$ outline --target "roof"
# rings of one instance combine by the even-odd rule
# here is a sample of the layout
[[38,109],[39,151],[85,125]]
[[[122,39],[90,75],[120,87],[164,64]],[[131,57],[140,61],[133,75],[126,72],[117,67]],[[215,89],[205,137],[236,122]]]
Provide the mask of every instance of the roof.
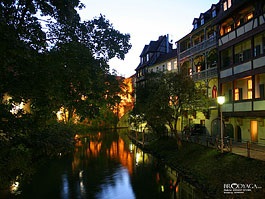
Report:
[[161,54],[158,58],[154,64],[156,64],[167,61],[168,60],[175,58],[177,58],[177,49],[174,49],[170,52],[165,54]]
[[159,46],[163,40],[166,36],[160,36],[158,40],[156,41],[150,41],[149,45],[145,45],[143,50],[141,54],[140,53],[140,57],[141,57],[147,54],[148,53],[152,52],[156,52]]

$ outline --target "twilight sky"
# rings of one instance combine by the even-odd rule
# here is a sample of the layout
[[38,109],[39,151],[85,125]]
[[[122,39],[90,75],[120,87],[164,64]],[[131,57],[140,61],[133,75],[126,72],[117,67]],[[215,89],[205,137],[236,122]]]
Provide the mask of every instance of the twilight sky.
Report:
[[82,0],[80,1],[86,5],[86,8],[80,11],[81,20],[90,20],[102,14],[112,23],[114,28],[122,33],[130,33],[132,48],[125,56],[125,60],[119,60],[115,58],[109,61],[111,69],[114,68],[118,74],[128,78],[135,73],[135,69],[138,65],[140,61],[139,57],[145,44],[149,44],[150,40],[157,40],[159,36],[168,34],[174,45],[172,46],[175,48],[175,42],[183,37],[192,30],[192,23],[194,18],[198,18],[200,14],[210,9],[212,4],[216,4],[219,0]]

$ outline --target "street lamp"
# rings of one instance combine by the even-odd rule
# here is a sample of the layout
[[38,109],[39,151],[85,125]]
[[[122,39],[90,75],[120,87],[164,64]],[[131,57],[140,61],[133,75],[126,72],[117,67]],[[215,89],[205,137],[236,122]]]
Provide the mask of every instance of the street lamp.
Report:
[[223,137],[223,128],[222,113],[222,105],[224,104],[225,100],[225,96],[218,96],[217,99],[217,101],[220,106],[220,117],[221,117],[220,121],[221,125],[220,123],[220,128],[221,134],[220,132],[221,136],[221,151],[223,154],[223,144],[224,146]]

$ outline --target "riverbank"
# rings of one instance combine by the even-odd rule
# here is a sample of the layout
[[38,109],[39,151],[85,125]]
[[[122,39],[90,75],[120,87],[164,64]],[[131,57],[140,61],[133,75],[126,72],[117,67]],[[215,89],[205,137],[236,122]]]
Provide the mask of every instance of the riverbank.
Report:
[[[166,138],[162,138],[151,143],[145,147],[146,150],[163,160],[169,165],[174,168],[189,181],[211,197],[218,198],[263,198],[265,194],[265,162],[259,160],[251,159],[231,153],[222,153],[219,151],[198,144],[181,141],[181,147],[178,147],[176,139]],[[223,194],[230,189],[235,188],[241,189],[241,193],[230,192],[230,194]],[[244,191],[243,186],[245,186]],[[236,191],[235,189],[231,191]]]

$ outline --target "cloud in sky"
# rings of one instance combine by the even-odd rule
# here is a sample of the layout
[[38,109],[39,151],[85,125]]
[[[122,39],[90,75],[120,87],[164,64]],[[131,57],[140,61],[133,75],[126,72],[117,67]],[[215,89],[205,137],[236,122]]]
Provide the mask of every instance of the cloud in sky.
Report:
[[129,0],[82,0],[80,1],[86,5],[86,8],[80,11],[81,20],[90,20],[102,14],[113,24],[114,28],[118,30],[122,33],[129,33],[131,36],[131,41],[132,47],[128,54],[127,53],[124,60],[112,59],[109,63],[111,68],[113,68],[121,75],[128,77],[135,73],[135,69],[138,65],[140,61],[139,57],[145,44],[149,44],[150,40],[157,40],[159,36],[168,34],[174,43],[192,30],[192,23],[194,18],[198,18],[200,14],[210,9],[212,4],[216,4],[219,0]]

